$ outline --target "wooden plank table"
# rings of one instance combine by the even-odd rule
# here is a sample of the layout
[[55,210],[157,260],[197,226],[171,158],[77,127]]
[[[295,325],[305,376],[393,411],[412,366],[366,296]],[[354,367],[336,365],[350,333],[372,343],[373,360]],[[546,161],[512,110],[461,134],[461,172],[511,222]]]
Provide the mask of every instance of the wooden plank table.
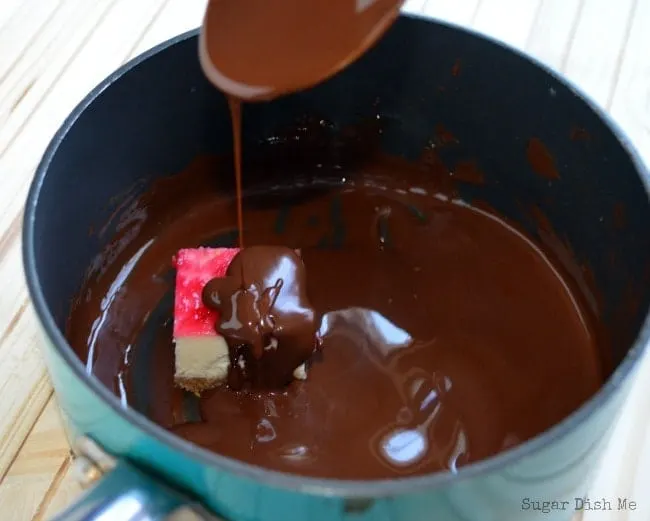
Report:
[[[37,346],[36,322],[23,279],[20,237],[23,203],[35,168],[46,145],[67,114],[93,86],[122,63],[163,40],[199,25],[206,0],[1,0],[0,5],[0,277],[0,457],[0,509],[3,521],[46,520],[75,498],[80,491],[70,472],[70,454],[60,423],[57,406]],[[650,0],[408,0],[405,9],[472,27],[531,53],[571,78],[612,114],[638,146],[646,161],[650,162]],[[576,518],[585,521],[648,521],[650,517],[650,357],[644,361],[590,494],[593,499],[626,497],[638,504],[636,511],[577,512]]]

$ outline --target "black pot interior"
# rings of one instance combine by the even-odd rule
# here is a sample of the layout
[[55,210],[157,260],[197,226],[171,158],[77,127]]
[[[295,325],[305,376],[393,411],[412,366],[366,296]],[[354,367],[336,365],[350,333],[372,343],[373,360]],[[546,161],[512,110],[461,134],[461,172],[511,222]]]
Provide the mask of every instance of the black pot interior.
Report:
[[[555,235],[548,248],[559,243],[583,271],[577,274],[611,339],[609,357],[615,366],[623,359],[639,332],[650,303],[650,204],[636,164],[611,129],[581,97],[540,67],[498,45],[458,30],[419,19],[402,17],[377,46],[347,70],[317,88],[270,103],[244,107],[244,149],[247,160],[269,159],[260,143],[308,116],[332,121],[323,137],[328,156],[346,153],[335,138],[343,129],[378,118],[382,121],[381,147],[387,153],[415,160],[430,145],[440,124],[457,138],[458,144],[440,152],[450,170],[460,160],[474,160],[486,176],[483,185],[466,184],[459,187],[463,199],[484,201],[542,243],[548,239],[529,209],[534,206],[547,218]],[[33,215],[35,263],[42,291],[62,331],[72,302],[94,257],[106,246],[111,234],[90,234],[88,229],[104,225],[136,182],[142,191],[154,179],[179,172],[201,153],[231,153],[232,137],[227,104],[223,96],[206,81],[198,64],[196,36],[186,38],[117,75],[68,127],[49,162]],[[537,174],[526,156],[531,137],[539,139],[551,153],[559,178],[553,179]],[[292,183],[294,172],[283,172],[282,182]],[[249,187],[270,181],[247,178]],[[302,152],[296,149],[297,167]]]

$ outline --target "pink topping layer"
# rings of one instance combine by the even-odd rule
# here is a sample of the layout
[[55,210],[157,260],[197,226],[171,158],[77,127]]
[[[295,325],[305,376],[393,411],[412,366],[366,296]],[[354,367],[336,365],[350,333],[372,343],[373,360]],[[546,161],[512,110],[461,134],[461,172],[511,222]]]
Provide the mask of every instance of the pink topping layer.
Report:
[[174,312],[174,338],[194,336],[216,336],[215,325],[218,318],[218,313],[205,307],[202,301],[202,292],[204,287],[212,278],[225,276],[226,271],[232,260],[239,250],[238,248],[211,248],[202,247],[191,249],[181,249],[172,261],[177,271],[176,278]]

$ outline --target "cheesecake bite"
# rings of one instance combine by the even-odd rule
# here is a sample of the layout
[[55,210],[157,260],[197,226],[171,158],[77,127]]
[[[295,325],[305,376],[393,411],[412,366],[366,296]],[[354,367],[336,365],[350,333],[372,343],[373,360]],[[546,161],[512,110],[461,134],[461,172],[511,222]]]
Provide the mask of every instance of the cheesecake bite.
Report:
[[236,391],[245,387],[275,389],[284,387],[294,379],[307,379],[307,362],[319,345],[317,332],[320,325],[320,317],[311,306],[305,291],[305,268],[299,253],[286,247],[268,246],[255,246],[241,250],[230,248],[201,248],[180,250],[174,262],[177,270],[174,323],[175,361],[175,382],[177,386],[197,394],[224,383]]

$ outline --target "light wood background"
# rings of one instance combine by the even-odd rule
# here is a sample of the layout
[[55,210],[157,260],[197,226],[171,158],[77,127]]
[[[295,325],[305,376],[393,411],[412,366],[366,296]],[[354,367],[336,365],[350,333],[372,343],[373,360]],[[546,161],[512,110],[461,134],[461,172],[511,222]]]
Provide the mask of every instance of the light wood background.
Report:
[[[20,237],[23,203],[35,168],[46,145],[67,114],[91,88],[122,63],[163,40],[199,25],[206,0],[0,0],[0,284],[0,517],[6,521],[46,520],[74,499],[80,491],[70,472],[70,457],[50,385],[37,346],[36,324],[23,279]],[[409,0],[404,9],[470,26],[527,51],[570,77],[614,116],[632,138],[646,160],[650,163],[650,0]],[[650,521],[650,361],[649,357],[644,362],[592,491],[592,499],[626,497],[639,505],[635,511],[583,512],[575,516],[584,521]]]

